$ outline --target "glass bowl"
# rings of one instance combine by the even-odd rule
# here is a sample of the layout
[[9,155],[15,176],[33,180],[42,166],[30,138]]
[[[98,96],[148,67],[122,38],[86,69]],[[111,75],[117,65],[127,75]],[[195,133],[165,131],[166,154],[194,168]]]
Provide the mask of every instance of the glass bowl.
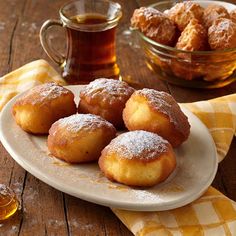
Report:
[[[137,32],[141,39],[141,47],[144,51],[148,67],[153,70],[158,74],[158,78],[167,82],[185,87],[202,88],[217,88],[225,86],[236,80],[236,48],[218,51],[193,51],[195,52],[181,50],[155,42],[137,30]],[[210,4],[219,4],[224,6],[229,11],[235,9],[236,5],[224,2],[216,1],[193,1],[204,7]],[[149,6],[163,12],[164,10],[169,9],[173,6],[173,1],[162,1]]]

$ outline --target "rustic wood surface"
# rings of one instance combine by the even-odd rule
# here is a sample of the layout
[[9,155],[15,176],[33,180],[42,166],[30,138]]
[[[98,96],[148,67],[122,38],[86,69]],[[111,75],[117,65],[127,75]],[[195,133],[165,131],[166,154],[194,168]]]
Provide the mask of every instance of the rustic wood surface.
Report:
[[[121,235],[125,236],[132,235],[112,212],[109,208],[90,203],[70,196],[54,189],[28,173],[15,162],[0,144],[0,182],[10,186],[16,193],[21,203],[21,210],[15,216],[8,220],[0,223],[0,236],[32,235],[36,236],[49,235],[56,235],[60,236],[71,235],[91,236],[98,235]],[[50,18],[54,19],[58,17],[58,10],[65,0],[0,0],[0,76],[21,66],[28,62],[41,58],[48,59],[40,45],[38,34],[41,26],[44,21]],[[211,98],[236,92],[236,83],[221,89],[208,90],[188,89],[175,86],[157,80],[156,74],[148,69],[140,52],[136,38],[129,34],[129,20],[134,9],[142,5],[147,5],[155,1],[143,0],[118,0],[123,8],[123,17],[119,26],[117,37],[117,46],[118,62],[120,66],[122,74],[126,79],[143,87],[150,87],[170,92],[178,102],[188,102]],[[220,163],[218,173],[212,185],[232,199],[236,201],[236,167],[235,163],[236,143],[234,139],[230,150],[226,158]],[[55,47],[58,48],[64,43],[64,37],[63,32],[59,32],[55,38]]]

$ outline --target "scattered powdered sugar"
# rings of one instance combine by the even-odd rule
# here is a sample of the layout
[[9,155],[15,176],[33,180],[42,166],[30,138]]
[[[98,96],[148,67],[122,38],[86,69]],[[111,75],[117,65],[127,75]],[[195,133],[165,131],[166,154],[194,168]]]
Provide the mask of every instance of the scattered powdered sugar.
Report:
[[49,219],[48,222],[49,226],[56,228],[61,227],[65,225],[65,222],[60,220]]
[[30,201],[34,201],[35,199],[39,197],[39,192],[32,187],[31,186],[28,190],[27,188],[27,194],[25,194],[24,199],[26,202]]
[[0,22],[0,31],[5,30],[5,22]]
[[97,99],[98,97],[102,99],[109,99],[111,105],[113,101],[118,99],[119,100],[126,98],[128,99],[135,90],[126,83],[122,81],[112,79],[100,78],[102,79],[97,79],[92,82],[85,87],[81,92],[81,97],[85,96],[89,96],[93,99]]
[[150,132],[139,130],[137,131],[133,131],[121,134],[117,138],[113,139],[109,145],[105,148],[110,152],[115,152],[119,154],[122,158],[133,159],[133,158],[140,159],[153,159],[167,151],[168,147],[168,141],[165,140],[161,137],[156,134]]
[[159,112],[161,112],[169,117],[171,123],[172,122],[173,123],[175,128],[180,132],[184,134],[187,132],[188,133],[189,128],[189,124],[187,118],[181,110],[179,106],[172,96],[166,92],[154,90],[155,89],[148,89],[146,88],[135,92],[137,93],[136,94],[143,96],[147,99],[152,108]]
[[83,129],[84,130],[90,130],[90,131],[106,126],[114,129],[113,125],[101,117],[96,115],[90,114],[77,114],[67,117],[63,118],[57,121],[56,123],[58,123],[61,128],[65,128],[69,131],[75,133],[76,133]]
[[81,224],[83,225],[76,223],[78,224],[73,224],[74,222],[73,223],[72,221],[71,226],[78,228],[78,225],[80,229],[83,230],[84,230],[88,231],[93,229],[94,227],[94,225],[92,224]]
[[38,34],[40,27],[40,25],[35,22],[29,22],[25,21],[21,23],[21,27],[23,30],[19,33],[23,36],[24,35],[25,37],[25,31],[27,28],[27,37],[29,38],[36,37],[38,36],[37,32]]
[[0,195],[5,196],[9,195],[9,191],[8,187],[2,184],[0,184]]
[[14,225],[11,227],[11,231],[16,232],[18,231],[18,227]]
[[23,190],[23,184],[19,182],[17,182],[13,183],[13,186],[12,186],[14,190],[15,194],[20,195],[21,195],[21,194]]
[[160,199],[160,197],[157,193],[153,193],[149,191],[143,190],[134,190],[135,197],[140,200],[151,201],[156,201]]

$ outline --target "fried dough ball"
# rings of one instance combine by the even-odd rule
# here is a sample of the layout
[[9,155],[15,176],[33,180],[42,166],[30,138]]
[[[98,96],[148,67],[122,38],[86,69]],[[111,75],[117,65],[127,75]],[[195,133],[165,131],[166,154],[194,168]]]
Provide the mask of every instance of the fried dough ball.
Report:
[[236,9],[232,10],[230,13],[230,17],[233,22],[236,23]]
[[204,9],[203,20],[204,25],[208,28],[212,25],[215,20],[221,18],[230,18],[228,11],[222,6],[221,5],[211,4]]
[[201,23],[204,9],[198,4],[190,1],[186,1],[184,2],[178,3],[171,8],[172,9],[167,10],[164,12],[169,18],[170,19],[175,22],[178,27],[178,29],[182,32],[192,19],[196,19],[197,20]]
[[109,145],[105,147],[99,160],[99,167],[108,179],[132,186],[139,186],[146,187],[155,185],[165,180],[173,171],[176,165],[176,159],[172,148],[168,141],[153,133],[139,130],[141,131],[135,131],[124,133],[113,139]]
[[116,128],[122,128],[124,125],[122,117],[122,112],[125,106],[126,102],[135,90],[126,83],[118,80],[109,79],[101,78],[102,79],[97,79],[92,82],[83,88],[80,94],[80,101],[78,111],[80,113],[89,113],[99,115],[113,124]]
[[166,15],[153,8],[149,7],[150,8],[142,7],[140,8],[135,10],[131,19],[131,26],[137,28],[148,37],[157,42],[166,45],[173,45],[176,39],[176,35],[177,33],[175,25],[170,19],[168,19]]
[[52,126],[49,131],[48,142],[48,148],[52,155],[67,162],[72,163],[77,163],[88,162],[93,161],[98,159],[101,154],[102,149],[116,136],[116,130],[112,124],[100,117],[95,115],[89,114],[76,114],[71,116],[63,118],[55,122]]
[[177,50],[178,49],[190,51],[202,51],[206,49],[207,47],[207,30],[195,19],[194,19],[190,21],[190,22],[183,31],[180,36],[176,45]]
[[123,117],[126,127],[130,130],[144,130],[148,131],[153,132],[161,136],[167,140],[171,143],[174,148],[180,145],[188,138],[190,131],[190,126],[188,122],[188,118],[184,114],[177,103],[171,95],[167,93],[145,88],[146,89],[139,90],[133,93],[133,94],[127,102],[125,108],[123,112]]
[[222,50],[232,48],[236,48],[236,23],[235,23],[230,19],[222,18],[220,18],[215,21],[214,22],[212,26],[208,29],[208,41],[210,46],[212,50]]
[[34,134],[47,134],[51,126],[55,121],[59,119],[73,114],[77,111],[73,93],[69,90],[61,86],[54,83],[46,83],[48,84],[39,85],[28,91],[24,95],[17,99],[15,103],[12,108],[12,113],[14,118],[16,122],[21,128],[27,132]]

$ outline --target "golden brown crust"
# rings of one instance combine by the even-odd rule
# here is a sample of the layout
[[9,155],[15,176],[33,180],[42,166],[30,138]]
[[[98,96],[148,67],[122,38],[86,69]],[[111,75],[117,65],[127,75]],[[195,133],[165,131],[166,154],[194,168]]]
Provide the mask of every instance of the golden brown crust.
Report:
[[195,19],[194,19],[189,22],[189,23],[185,28],[181,34],[176,45],[177,50],[178,49],[190,51],[202,51],[207,49],[207,30]]
[[73,93],[69,90],[61,86],[54,83],[50,83],[37,86],[27,92],[21,97],[17,99],[12,108],[12,113],[14,118],[16,122],[21,128],[27,132],[35,134],[47,134],[49,129],[54,122],[59,119],[63,117],[71,115],[76,113],[76,105],[74,101],[74,97]]
[[106,177],[113,181],[116,181],[127,185],[148,187],[159,183],[165,180],[173,171],[175,169],[176,163],[175,155],[171,146],[168,142],[156,134],[139,130],[141,131],[134,131],[125,133],[112,140],[110,144],[103,149],[101,157],[99,159],[99,166]]
[[183,143],[188,137],[190,132],[190,126],[187,118],[181,110],[179,106],[172,96],[167,93],[158,91],[151,89],[144,89],[135,92],[130,98],[127,102],[124,110],[123,111],[123,117],[126,127],[130,130],[144,130],[156,133],[161,136],[167,140],[171,143],[173,147],[176,147]]
[[232,48],[236,48],[236,23],[235,23],[230,19],[222,18],[218,18],[220,19],[215,20],[213,24],[208,30],[208,41],[210,46],[212,50],[222,50]]
[[140,8],[135,10],[131,19],[131,26],[135,28],[137,28],[148,37],[157,42],[166,45],[173,45],[176,39],[176,35],[177,33],[175,25],[166,15],[153,8],[142,7]]
[[122,112],[125,106],[126,102],[135,90],[126,83],[121,81],[110,79],[105,79],[97,79],[92,82],[85,87],[80,93],[80,101],[78,111],[80,113],[89,113],[99,115],[113,124],[115,127],[120,128],[124,126],[122,118]]
[[164,13],[166,13],[169,18],[170,19],[175,22],[178,27],[178,29],[182,32],[189,23],[191,20],[195,19],[199,21],[201,24],[202,20],[203,12],[204,11],[202,7],[198,4],[190,1],[186,1],[184,2],[178,3],[170,9],[165,11]]
[[59,120],[53,124],[49,131],[48,142],[48,148],[51,153],[56,157],[60,159],[64,160],[70,163],[75,163],[88,162],[93,161],[98,159],[100,155],[103,148],[114,138],[116,134],[116,130],[111,123],[98,116],[90,114],[76,114],[69,117],[64,118]]
[[203,22],[206,28],[209,28],[213,23],[216,19],[223,18],[227,18],[229,19],[230,17],[228,12],[223,6],[215,4],[212,4],[210,5],[204,9],[203,20]]

